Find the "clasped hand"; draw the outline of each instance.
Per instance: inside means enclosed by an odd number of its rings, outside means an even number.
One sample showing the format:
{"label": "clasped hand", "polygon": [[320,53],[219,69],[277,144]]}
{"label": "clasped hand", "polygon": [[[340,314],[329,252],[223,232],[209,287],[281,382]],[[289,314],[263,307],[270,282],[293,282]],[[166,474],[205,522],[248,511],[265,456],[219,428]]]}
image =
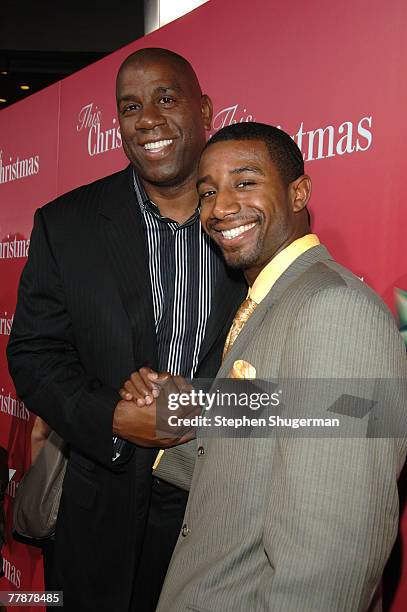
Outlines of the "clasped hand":
{"label": "clasped hand", "polygon": [[[167,372],[159,373],[145,367],[133,373],[120,390],[119,393],[122,399],[116,406],[113,422],[113,434],[144,447],[156,447],[165,448],[185,443],[195,437],[195,431],[189,426],[184,426],[183,421],[199,414],[201,410],[194,405],[180,406],[174,410],[168,411],[168,399],[171,394],[177,395],[190,392],[193,388],[180,376],[173,376]],[[177,417],[171,420],[172,423],[177,422],[177,426],[169,425],[168,416]]]}

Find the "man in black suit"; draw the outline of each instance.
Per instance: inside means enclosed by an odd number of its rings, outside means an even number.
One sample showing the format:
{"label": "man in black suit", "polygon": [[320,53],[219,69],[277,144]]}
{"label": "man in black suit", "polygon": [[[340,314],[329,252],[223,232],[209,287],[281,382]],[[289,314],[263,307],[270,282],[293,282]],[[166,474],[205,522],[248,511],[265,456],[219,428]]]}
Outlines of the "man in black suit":
{"label": "man in black suit", "polygon": [[185,376],[211,377],[217,372],[226,333],[246,290],[240,278],[226,269],[218,252],[201,229],[195,184],[197,164],[211,121],[212,109],[210,99],[202,93],[194,71],[185,59],[164,49],[144,49],[130,56],[120,68],[117,80],[117,103],[124,150],[131,163],[125,170],[70,192],[36,212],[28,260],[21,279],[17,307],[8,350],[10,369],[19,395],[32,411],[42,417],[71,447],[56,531],[56,560],[66,610],[126,612],[131,609],[142,612],[154,610],[169,559],[181,524],[188,493],[173,485],[186,483],[186,479],[171,478],[171,450],[166,451],[153,479],[151,470],[159,449],[175,443],[157,439],[151,407],[120,399],[118,391],[129,374],[144,366]]}

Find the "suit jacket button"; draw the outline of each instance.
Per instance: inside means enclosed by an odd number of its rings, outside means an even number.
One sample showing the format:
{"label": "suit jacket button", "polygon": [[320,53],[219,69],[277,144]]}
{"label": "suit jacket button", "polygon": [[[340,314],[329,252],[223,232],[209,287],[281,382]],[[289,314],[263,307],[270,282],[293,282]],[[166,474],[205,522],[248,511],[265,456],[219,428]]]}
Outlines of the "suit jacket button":
{"label": "suit jacket button", "polygon": [[205,450],[203,446],[199,446],[197,450],[198,457],[199,456],[203,456],[205,454]]}
{"label": "suit jacket button", "polygon": [[181,534],[184,538],[185,537],[190,533],[190,530],[187,524],[185,524],[182,527]]}

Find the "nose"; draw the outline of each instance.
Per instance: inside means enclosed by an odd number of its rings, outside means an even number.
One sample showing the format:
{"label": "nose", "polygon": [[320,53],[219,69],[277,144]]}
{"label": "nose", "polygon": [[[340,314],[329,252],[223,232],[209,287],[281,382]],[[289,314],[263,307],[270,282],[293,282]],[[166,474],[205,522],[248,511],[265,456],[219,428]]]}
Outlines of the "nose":
{"label": "nose", "polygon": [[228,189],[221,189],[219,188],[214,199],[213,205],[210,216],[220,220],[234,214],[239,213],[241,208],[238,200],[232,190]]}
{"label": "nose", "polygon": [[166,123],[166,119],[161,113],[159,108],[153,104],[148,104],[143,106],[137,116],[136,124],[135,125],[136,129],[140,129],[151,130],[158,126],[162,125]]}

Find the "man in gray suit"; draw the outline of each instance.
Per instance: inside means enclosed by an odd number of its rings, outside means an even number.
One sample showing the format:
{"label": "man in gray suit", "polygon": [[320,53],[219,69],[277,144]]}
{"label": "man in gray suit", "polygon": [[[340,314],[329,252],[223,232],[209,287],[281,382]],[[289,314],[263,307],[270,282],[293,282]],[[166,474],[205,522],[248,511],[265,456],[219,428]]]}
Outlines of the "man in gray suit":
{"label": "man in gray suit", "polygon": [[335,262],[310,229],[307,208],[312,186],[299,149],[287,134],[270,126],[251,123],[232,125],[218,132],[207,144],[200,162],[198,187],[201,203],[201,220],[206,231],[220,247],[228,265],[243,269],[250,288],[244,314],[245,324],[241,327],[238,313],[225,346],[224,360],[217,378],[249,378],[293,381],[284,388],[289,391],[299,379],[305,383],[305,394],[297,396],[309,417],[321,410],[341,421],[340,433],[327,435],[310,429],[306,435],[271,428],[271,434],[242,437],[212,437],[198,433],[197,457],[184,523],[157,608],[158,612],[298,612],[361,612],[373,605],[378,585],[397,532],[398,520],[397,478],[406,456],[405,428],[382,430],[378,427],[397,406],[406,406],[406,351],[389,310],[377,296],[353,274]]}

